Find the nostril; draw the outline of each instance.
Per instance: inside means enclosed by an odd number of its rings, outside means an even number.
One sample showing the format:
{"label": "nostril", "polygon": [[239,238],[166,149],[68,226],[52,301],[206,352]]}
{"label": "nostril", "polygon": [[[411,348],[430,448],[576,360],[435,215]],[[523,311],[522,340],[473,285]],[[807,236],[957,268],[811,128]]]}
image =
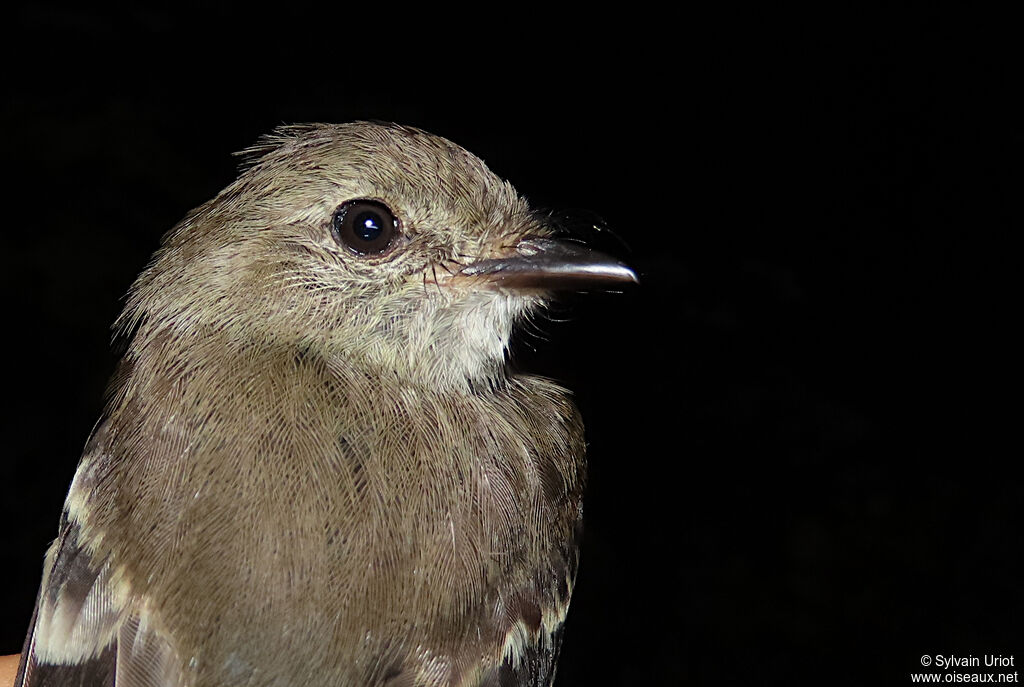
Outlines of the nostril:
{"label": "nostril", "polygon": [[540,244],[533,240],[529,239],[524,239],[517,244],[516,251],[521,255],[525,257],[531,257],[542,251],[542,248]]}

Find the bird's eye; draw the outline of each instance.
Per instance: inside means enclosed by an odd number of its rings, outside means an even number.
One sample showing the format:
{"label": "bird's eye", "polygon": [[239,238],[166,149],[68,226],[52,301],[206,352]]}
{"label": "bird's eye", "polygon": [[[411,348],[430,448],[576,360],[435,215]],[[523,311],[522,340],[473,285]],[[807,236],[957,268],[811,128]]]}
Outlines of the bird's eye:
{"label": "bird's eye", "polygon": [[398,231],[399,223],[389,208],[380,202],[369,200],[353,200],[343,204],[335,211],[332,222],[332,235],[339,244],[360,255],[378,255],[384,253],[389,247]]}

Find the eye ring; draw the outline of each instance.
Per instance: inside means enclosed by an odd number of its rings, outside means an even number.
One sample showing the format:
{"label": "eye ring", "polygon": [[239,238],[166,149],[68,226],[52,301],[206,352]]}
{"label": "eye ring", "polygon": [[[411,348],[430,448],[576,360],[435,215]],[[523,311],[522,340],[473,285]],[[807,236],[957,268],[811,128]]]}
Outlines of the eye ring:
{"label": "eye ring", "polygon": [[331,229],[332,236],[337,243],[357,255],[364,256],[375,256],[383,254],[392,244],[399,231],[399,221],[388,207],[379,201],[364,199],[355,199],[340,205],[335,211],[332,218]]}

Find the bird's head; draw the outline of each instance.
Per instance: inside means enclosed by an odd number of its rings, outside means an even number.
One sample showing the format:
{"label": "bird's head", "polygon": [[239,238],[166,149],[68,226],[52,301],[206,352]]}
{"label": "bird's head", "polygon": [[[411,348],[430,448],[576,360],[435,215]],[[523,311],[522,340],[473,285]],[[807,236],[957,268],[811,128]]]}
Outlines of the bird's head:
{"label": "bird's head", "polygon": [[245,153],[251,163],[233,184],[190,214],[166,235],[153,261],[134,286],[119,325],[136,330],[135,345],[157,345],[166,338],[215,336],[235,343],[242,352],[248,345],[295,347],[438,384],[485,380],[502,373],[513,324],[540,308],[552,290],[567,288],[602,288],[637,280],[629,267],[579,244],[553,240],[551,227],[508,184],[493,174],[478,157],[444,139],[413,128],[373,123],[284,127]]}

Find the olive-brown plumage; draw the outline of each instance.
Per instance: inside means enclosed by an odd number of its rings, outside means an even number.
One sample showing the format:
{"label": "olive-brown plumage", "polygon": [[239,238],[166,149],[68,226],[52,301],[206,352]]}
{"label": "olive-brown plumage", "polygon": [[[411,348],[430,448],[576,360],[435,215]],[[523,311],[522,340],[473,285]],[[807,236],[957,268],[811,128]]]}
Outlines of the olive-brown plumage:
{"label": "olive-brown plumage", "polygon": [[550,685],[576,569],[584,470],[583,427],[567,392],[548,380],[511,373],[505,358],[512,327],[541,308],[550,289],[634,280],[630,270],[599,254],[551,240],[550,231],[513,189],[462,148],[419,130],[391,125],[361,123],[283,128],[247,153],[251,163],[235,182],[176,226],[134,286],[119,325],[129,340],[103,417],[89,440],[68,496],[58,538],[49,553],[20,675],[22,685],[213,686]]}

